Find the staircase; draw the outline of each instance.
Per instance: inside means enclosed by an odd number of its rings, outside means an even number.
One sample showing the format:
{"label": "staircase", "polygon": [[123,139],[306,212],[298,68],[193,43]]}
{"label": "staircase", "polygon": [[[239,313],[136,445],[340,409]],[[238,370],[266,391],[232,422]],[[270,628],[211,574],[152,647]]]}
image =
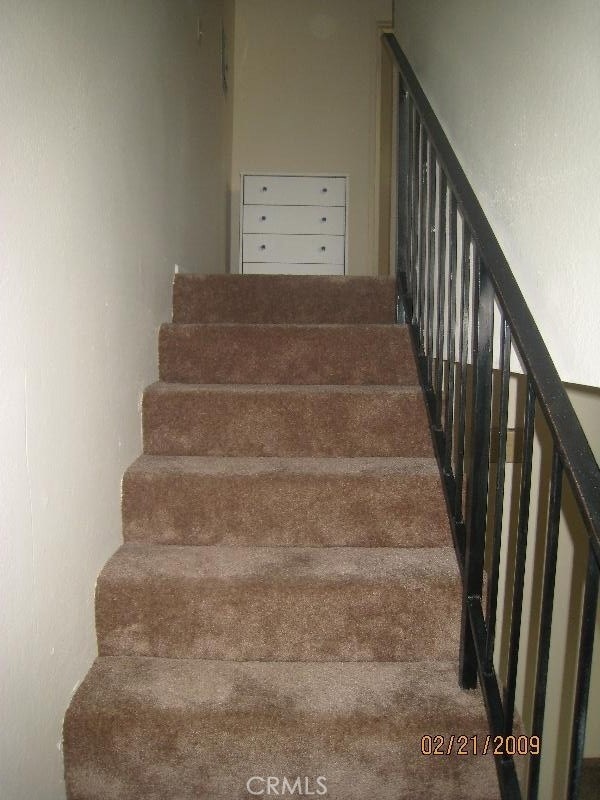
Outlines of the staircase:
{"label": "staircase", "polygon": [[[395,286],[389,279],[180,275],[175,278],[173,320],[160,330],[160,382],[148,388],[143,401],[144,454],[128,469],[123,482],[123,544],[97,579],[96,616],[99,656],[75,695],[65,718],[64,739],[67,790],[70,800],[239,800],[259,796],[325,796],[340,800],[486,800],[499,797],[492,756],[458,756],[450,735],[486,736],[485,714],[478,694],[457,688],[460,583],[424,407],[407,330],[394,324]],[[422,755],[421,736],[441,734],[452,755]]]}

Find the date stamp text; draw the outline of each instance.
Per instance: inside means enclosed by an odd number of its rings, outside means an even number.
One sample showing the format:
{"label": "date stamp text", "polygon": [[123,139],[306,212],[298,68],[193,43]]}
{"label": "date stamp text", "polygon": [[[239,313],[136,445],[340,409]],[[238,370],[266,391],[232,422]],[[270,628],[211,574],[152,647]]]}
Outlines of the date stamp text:
{"label": "date stamp text", "polygon": [[490,755],[505,757],[519,755],[528,755],[539,756],[541,749],[541,741],[539,736],[511,735],[506,736],[498,735],[494,736],[490,735],[485,736],[457,734],[441,735],[426,735],[421,736],[421,753],[426,756],[447,756],[454,755],[463,756]]}

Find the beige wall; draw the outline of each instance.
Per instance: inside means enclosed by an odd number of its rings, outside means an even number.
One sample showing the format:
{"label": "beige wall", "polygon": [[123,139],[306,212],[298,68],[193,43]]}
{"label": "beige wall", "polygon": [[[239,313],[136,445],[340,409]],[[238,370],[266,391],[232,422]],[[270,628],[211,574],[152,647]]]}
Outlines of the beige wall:
{"label": "beige wall", "polygon": [[245,171],[257,171],[349,174],[349,271],[354,274],[377,274],[376,104],[378,59],[377,21],[391,20],[391,0],[288,0],[236,0],[236,17],[234,134],[232,169],[232,206],[231,261],[232,271],[238,271],[239,247],[239,173]]}
{"label": "beige wall", "polygon": [[[147,0],[76,2],[68,0],[0,0],[0,218],[0,442],[0,708],[0,790],[3,800],[58,800],[64,796],[60,747],[62,719],[72,692],[95,656],[93,598],[96,575],[120,542],[120,481],[123,470],[140,451],[140,395],[157,373],[156,333],[159,322],[168,318],[173,265],[216,271],[224,267],[227,154],[224,150],[226,110],[219,83],[220,3],[213,0]],[[201,14],[205,36],[200,49],[196,41],[196,15]]]}
{"label": "beige wall", "polygon": [[600,96],[598,92],[600,11],[598,0],[573,0],[569,3],[539,0],[476,3],[472,1],[395,0],[395,31],[450,139],[503,248],[564,381],[600,387],[600,362],[596,347],[597,310],[600,305],[600,273],[597,266],[600,249],[600,194],[597,188],[600,160],[597,133],[600,122]]}

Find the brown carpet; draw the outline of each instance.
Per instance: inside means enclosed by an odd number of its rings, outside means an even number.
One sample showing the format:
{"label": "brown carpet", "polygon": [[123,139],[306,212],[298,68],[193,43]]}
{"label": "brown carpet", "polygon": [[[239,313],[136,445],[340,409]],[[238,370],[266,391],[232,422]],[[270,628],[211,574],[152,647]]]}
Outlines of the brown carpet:
{"label": "brown carpet", "polygon": [[299,324],[390,324],[394,322],[395,297],[394,282],[388,279],[356,277],[267,276],[263,275],[242,276],[236,275],[178,275],[174,283],[173,302],[173,323]]}
{"label": "brown carpet", "polygon": [[326,548],[266,547],[234,548],[222,546],[192,547],[127,544],[110,560],[98,579],[96,598],[97,628],[100,654],[210,659],[300,661],[383,661],[435,659],[451,659],[457,649],[459,589],[453,549],[436,547],[427,551],[395,548]]}
{"label": "brown carpet", "polygon": [[366,385],[402,384],[415,385],[418,381],[416,369],[413,364],[408,330],[404,327],[389,325],[241,325],[214,324],[193,325],[170,324],[162,326],[159,339],[160,380],[180,383],[329,384]]}
{"label": "brown carpet", "polygon": [[486,721],[479,694],[459,691],[456,676],[460,607],[459,577],[446,520],[444,504],[407,331],[393,324],[394,288],[390,279],[265,276],[176,276],[174,288],[174,322],[160,329],[160,382],[146,389],[143,405],[144,454],[127,470],[123,482],[123,544],[97,579],[96,612],[99,657],[72,700],[64,725],[65,773],[69,800],[248,800],[255,796],[325,796],[341,800],[461,800],[465,797],[489,800],[499,797],[491,757],[429,756],[421,754],[422,735],[483,735]]}
{"label": "brown carpet", "polygon": [[269,456],[331,456],[434,457],[420,390],[412,387],[337,386],[333,385],[312,386],[208,385],[157,383],[147,388],[143,400],[144,453],[158,455]]}
{"label": "brown carpet", "polygon": [[448,545],[447,517],[436,463],[433,459],[395,458],[238,458],[167,456],[141,456],[126,472],[123,482],[123,520],[125,540],[169,544],[285,545],[312,546],[434,547]]}
{"label": "brown carpet", "polygon": [[600,800],[600,758],[583,759],[580,787],[579,796],[579,800]]}

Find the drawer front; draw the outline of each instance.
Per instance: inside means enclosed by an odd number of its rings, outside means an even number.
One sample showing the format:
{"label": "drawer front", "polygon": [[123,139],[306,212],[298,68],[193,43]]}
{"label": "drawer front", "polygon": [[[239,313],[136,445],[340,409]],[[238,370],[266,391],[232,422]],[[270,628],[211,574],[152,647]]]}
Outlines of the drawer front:
{"label": "drawer front", "polygon": [[344,264],[344,236],[310,235],[252,234],[243,234],[243,262],[292,263],[325,263]]}
{"label": "drawer front", "polygon": [[242,269],[243,274],[273,274],[296,275],[344,275],[344,264],[313,264],[291,263],[257,263],[243,262]]}
{"label": "drawer front", "polygon": [[248,176],[244,176],[243,197],[243,204],[274,205],[308,205],[331,206],[344,206],[346,201],[345,194],[345,178],[323,177],[263,176]]}
{"label": "drawer front", "polygon": [[313,206],[282,206],[246,205],[243,212],[243,233],[274,233],[344,235],[345,229],[345,208],[341,207]]}

